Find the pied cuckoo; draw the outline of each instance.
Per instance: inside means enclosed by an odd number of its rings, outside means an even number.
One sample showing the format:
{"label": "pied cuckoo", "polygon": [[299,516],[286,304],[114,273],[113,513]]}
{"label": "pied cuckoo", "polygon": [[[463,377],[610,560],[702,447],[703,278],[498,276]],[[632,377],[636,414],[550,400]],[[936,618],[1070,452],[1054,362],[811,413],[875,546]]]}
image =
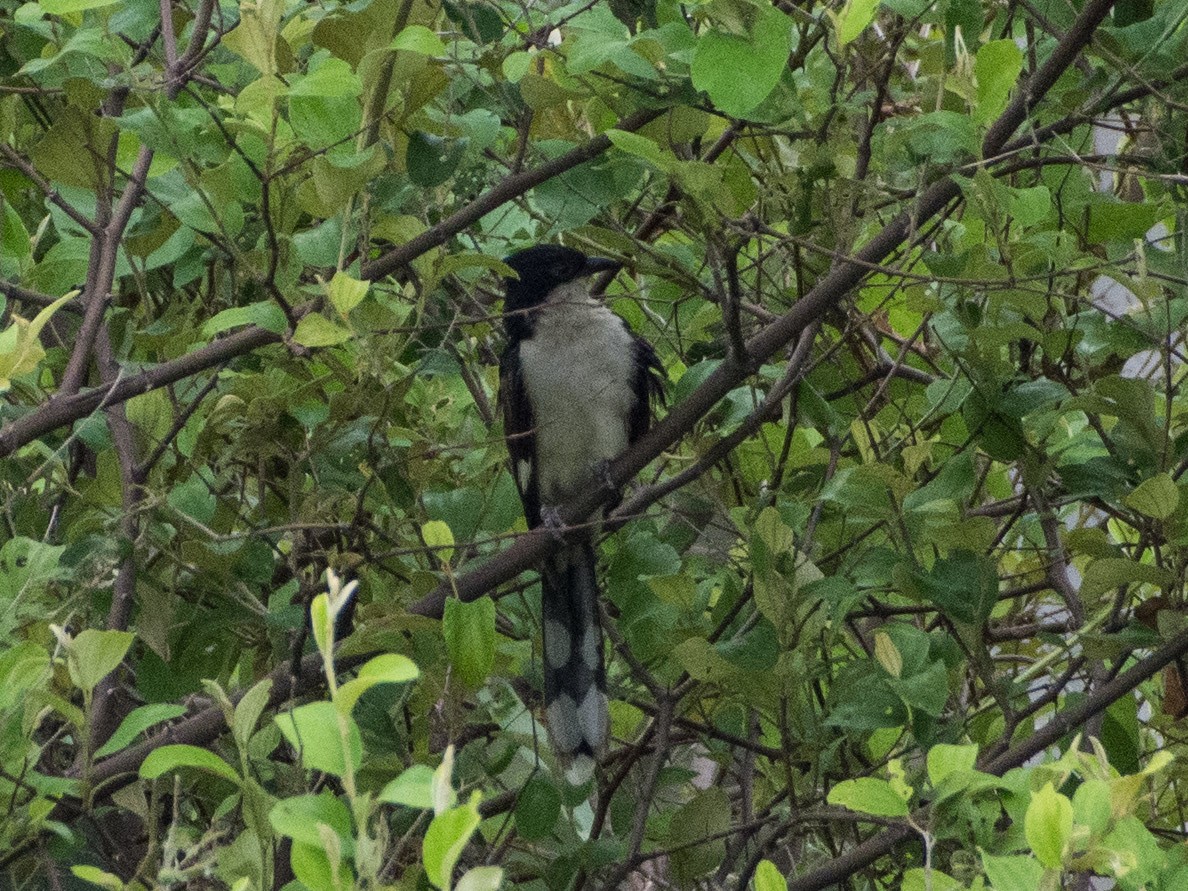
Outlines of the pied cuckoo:
{"label": "pied cuckoo", "polygon": [[[505,279],[504,323],[508,342],[500,363],[500,395],[513,470],[529,527],[558,526],[554,508],[600,482],[607,464],[649,429],[652,400],[663,401],[663,370],[653,347],[589,291],[589,276],[620,269],[619,263],[558,245],[538,245],[508,256],[505,262],[519,277]],[[608,718],[593,527],[568,532],[563,543],[542,565],[543,668],[547,722],[553,745],[571,779],[579,783],[589,776],[608,736]]]}

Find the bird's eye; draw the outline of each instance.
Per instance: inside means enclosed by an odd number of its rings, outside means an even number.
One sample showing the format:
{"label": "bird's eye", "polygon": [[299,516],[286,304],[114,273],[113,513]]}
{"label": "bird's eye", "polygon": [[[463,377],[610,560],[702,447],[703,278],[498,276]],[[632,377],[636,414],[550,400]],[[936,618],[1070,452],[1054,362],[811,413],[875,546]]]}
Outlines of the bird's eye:
{"label": "bird's eye", "polygon": [[561,281],[569,279],[574,275],[575,271],[573,264],[566,262],[560,262],[553,265],[552,273],[554,278]]}

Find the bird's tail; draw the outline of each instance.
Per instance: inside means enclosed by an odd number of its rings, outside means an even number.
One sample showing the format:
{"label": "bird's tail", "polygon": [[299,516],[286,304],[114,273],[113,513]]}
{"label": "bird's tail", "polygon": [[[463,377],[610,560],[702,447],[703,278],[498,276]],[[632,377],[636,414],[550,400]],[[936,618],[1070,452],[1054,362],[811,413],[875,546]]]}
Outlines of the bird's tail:
{"label": "bird's tail", "polygon": [[599,620],[595,553],[591,540],[563,545],[546,563],[542,576],[543,661],[546,711],[550,737],[572,783],[582,784],[592,776],[596,759],[605,746],[608,733],[608,720],[601,626]]}

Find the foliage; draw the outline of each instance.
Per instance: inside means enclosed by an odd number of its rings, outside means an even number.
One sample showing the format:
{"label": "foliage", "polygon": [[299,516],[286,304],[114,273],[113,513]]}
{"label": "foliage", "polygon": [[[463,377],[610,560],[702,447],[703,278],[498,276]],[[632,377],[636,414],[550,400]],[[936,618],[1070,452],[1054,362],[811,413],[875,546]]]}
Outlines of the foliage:
{"label": "foliage", "polygon": [[[317,4],[275,0],[0,0],[0,797],[0,862],[18,887],[534,889],[642,887],[986,889],[1082,887],[1096,874],[1135,890],[1184,886],[1181,718],[1188,713],[1184,600],[1188,526],[1185,378],[1188,6],[1178,0],[1064,3],[665,1],[514,3],[496,0],[378,0]],[[538,564],[552,539],[526,533],[496,411],[500,256],[546,239],[627,261],[605,299],[659,350],[671,386],[663,422],[608,471],[629,487],[602,543],[613,739],[592,785],[567,786],[540,723]],[[581,523],[609,496],[602,489],[560,509]]]}

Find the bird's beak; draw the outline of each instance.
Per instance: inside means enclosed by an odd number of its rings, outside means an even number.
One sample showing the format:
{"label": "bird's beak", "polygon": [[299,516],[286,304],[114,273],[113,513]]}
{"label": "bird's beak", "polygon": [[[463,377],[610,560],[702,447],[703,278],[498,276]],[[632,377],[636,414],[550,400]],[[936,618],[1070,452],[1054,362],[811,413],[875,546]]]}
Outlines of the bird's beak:
{"label": "bird's beak", "polygon": [[615,260],[601,257],[588,257],[582,270],[582,277],[589,276],[604,272],[616,272],[621,269],[623,264]]}

